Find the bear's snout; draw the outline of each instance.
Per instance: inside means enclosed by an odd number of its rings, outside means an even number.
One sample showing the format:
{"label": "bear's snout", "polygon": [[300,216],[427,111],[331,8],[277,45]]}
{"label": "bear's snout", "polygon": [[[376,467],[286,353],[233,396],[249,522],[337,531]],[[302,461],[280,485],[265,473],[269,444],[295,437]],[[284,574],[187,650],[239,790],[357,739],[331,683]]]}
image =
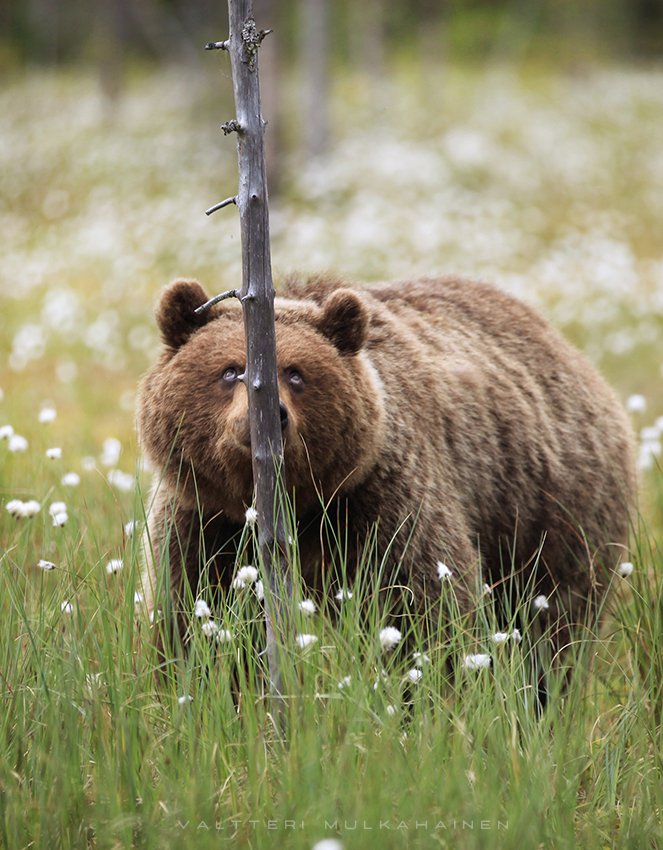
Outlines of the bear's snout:
{"label": "bear's snout", "polygon": [[240,446],[250,449],[251,444],[250,439],[250,427],[248,413],[247,411],[244,414],[237,417],[231,424],[231,430]]}
{"label": "bear's snout", "polygon": [[279,402],[280,422],[282,431],[284,431],[287,426],[289,418],[288,410],[287,409],[283,402]]}

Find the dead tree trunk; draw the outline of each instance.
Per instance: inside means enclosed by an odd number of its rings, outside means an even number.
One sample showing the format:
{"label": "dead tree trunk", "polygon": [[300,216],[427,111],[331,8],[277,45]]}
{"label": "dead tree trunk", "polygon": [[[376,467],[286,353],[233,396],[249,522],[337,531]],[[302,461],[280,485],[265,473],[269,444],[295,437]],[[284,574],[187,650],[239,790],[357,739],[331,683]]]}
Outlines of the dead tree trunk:
{"label": "dead tree trunk", "polygon": [[243,306],[247,356],[246,372],[243,379],[247,389],[252,453],[252,461],[259,548],[267,585],[265,596],[267,648],[272,695],[278,698],[274,706],[277,716],[281,715],[283,686],[277,642],[288,632],[287,619],[290,585],[285,552],[282,507],[285,490],[283,482],[283,452],[276,358],[274,300],[270,252],[268,202],[266,182],[263,138],[265,124],[261,115],[258,69],[258,50],[266,32],[258,30],[252,11],[252,0],[228,0],[230,33],[228,41],[208,44],[208,48],[222,48],[230,53],[236,113],[236,119],[223,125],[224,132],[236,132],[238,139],[239,191],[234,201],[239,208],[242,251],[242,289],[228,294],[238,296]]}

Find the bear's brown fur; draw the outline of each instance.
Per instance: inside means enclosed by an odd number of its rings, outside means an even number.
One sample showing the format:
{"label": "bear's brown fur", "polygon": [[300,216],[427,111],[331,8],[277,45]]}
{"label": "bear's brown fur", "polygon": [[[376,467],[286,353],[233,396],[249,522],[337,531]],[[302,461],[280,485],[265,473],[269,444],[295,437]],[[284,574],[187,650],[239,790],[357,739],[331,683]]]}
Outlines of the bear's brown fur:
{"label": "bear's brown fur", "polygon": [[[529,590],[549,596],[550,612],[574,622],[584,618],[609,581],[611,571],[624,555],[634,485],[631,427],[617,399],[596,371],[531,308],[488,285],[453,278],[427,279],[354,288],[328,277],[286,281],[283,296],[276,299],[276,335],[280,398],[288,414],[284,432],[286,481],[295,492],[305,580],[316,585],[323,560],[318,519],[322,497],[344,519],[354,561],[369,528],[377,522],[378,551],[388,553],[393,569],[384,580],[406,582],[420,601],[440,594],[437,562],[448,564],[461,606],[467,609],[484,581],[496,586],[515,568],[523,587],[536,563],[537,575]],[[179,590],[184,572],[195,590],[200,579],[229,585],[234,564],[234,542],[253,497],[246,392],[236,375],[245,369],[245,340],[240,305],[224,301],[200,318],[193,312],[208,296],[196,281],[177,281],[164,292],[156,315],[166,348],[140,388],[139,425],[142,447],[155,468],[157,482],[150,522],[151,550],[147,585],[154,588],[160,551],[168,545],[172,588]]]}

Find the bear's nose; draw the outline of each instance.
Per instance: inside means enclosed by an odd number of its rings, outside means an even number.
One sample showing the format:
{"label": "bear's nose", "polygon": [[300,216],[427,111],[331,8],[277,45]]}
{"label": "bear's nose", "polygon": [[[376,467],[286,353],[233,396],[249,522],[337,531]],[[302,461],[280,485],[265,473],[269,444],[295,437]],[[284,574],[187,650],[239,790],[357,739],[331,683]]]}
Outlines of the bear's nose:
{"label": "bear's nose", "polygon": [[281,401],[279,404],[280,417],[281,427],[283,431],[288,423],[288,413],[287,409]]}

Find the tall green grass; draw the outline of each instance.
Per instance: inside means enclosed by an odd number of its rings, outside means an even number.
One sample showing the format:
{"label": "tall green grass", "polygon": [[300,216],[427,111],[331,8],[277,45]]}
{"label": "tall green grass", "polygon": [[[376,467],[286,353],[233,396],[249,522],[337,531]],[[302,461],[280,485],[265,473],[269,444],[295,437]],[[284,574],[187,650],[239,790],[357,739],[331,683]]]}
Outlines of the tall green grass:
{"label": "tall green grass", "polygon": [[[0,839],[5,847],[190,848],[229,846],[307,848],[323,837],[337,836],[345,847],[521,847],[656,848],[661,843],[661,556],[658,539],[643,527],[637,530],[635,568],[631,578],[618,578],[603,633],[571,648],[568,661],[577,672],[566,689],[554,672],[550,679],[550,705],[540,716],[533,695],[528,658],[535,649],[525,628],[522,642],[492,643],[492,634],[513,629],[486,594],[472,623],[459,616],[451,596],[442,600],[440,626],[424,639],[420,617],[404,604],[397,615],[385,613],[375,580],[381,568],[372,552],[349,597],[336,601],[344,567],[319,597],[313,615],[298,607],[305,591],[297,589],[289,617],[293,627],[281,649],[285,686],[284,727],[275,724],[267,677],[261,607],[252,582],[217,601],[203,585],[197,594],[208,601],[224,639],[208,638],[194,612],[194,594],[184,601],[191,618],[187,650],[164,658],[155,651],[155,633],[164,621],[151,624],[133,598],[139,588],[140,547],[137,535],[125,538],[123,550],[105,551],[100,539],[112,536],[112,523],[98,525],[97,507],[117,501],[101,477],[82,482],[86,495],[71,501],[71,523],[52,529],[44,511],[33,519],[0,518],[3,546],[0,574],[0,691],[4,703],[0,721]],[[380,630],[387,625],[398,627],[403,639],[392,651],[381,647]],[[46,572],[36,567],[37,554],[55,544],[56,569]],[[491,668],[466,669],[462,659],[475,652],[491,654]],[[123,559],[123,569],[107,573],[110,554]],[[122,510],[139,509],[140,497],[125,496]],[[297,633],[316,636],[304,649],[296,643]]]}

